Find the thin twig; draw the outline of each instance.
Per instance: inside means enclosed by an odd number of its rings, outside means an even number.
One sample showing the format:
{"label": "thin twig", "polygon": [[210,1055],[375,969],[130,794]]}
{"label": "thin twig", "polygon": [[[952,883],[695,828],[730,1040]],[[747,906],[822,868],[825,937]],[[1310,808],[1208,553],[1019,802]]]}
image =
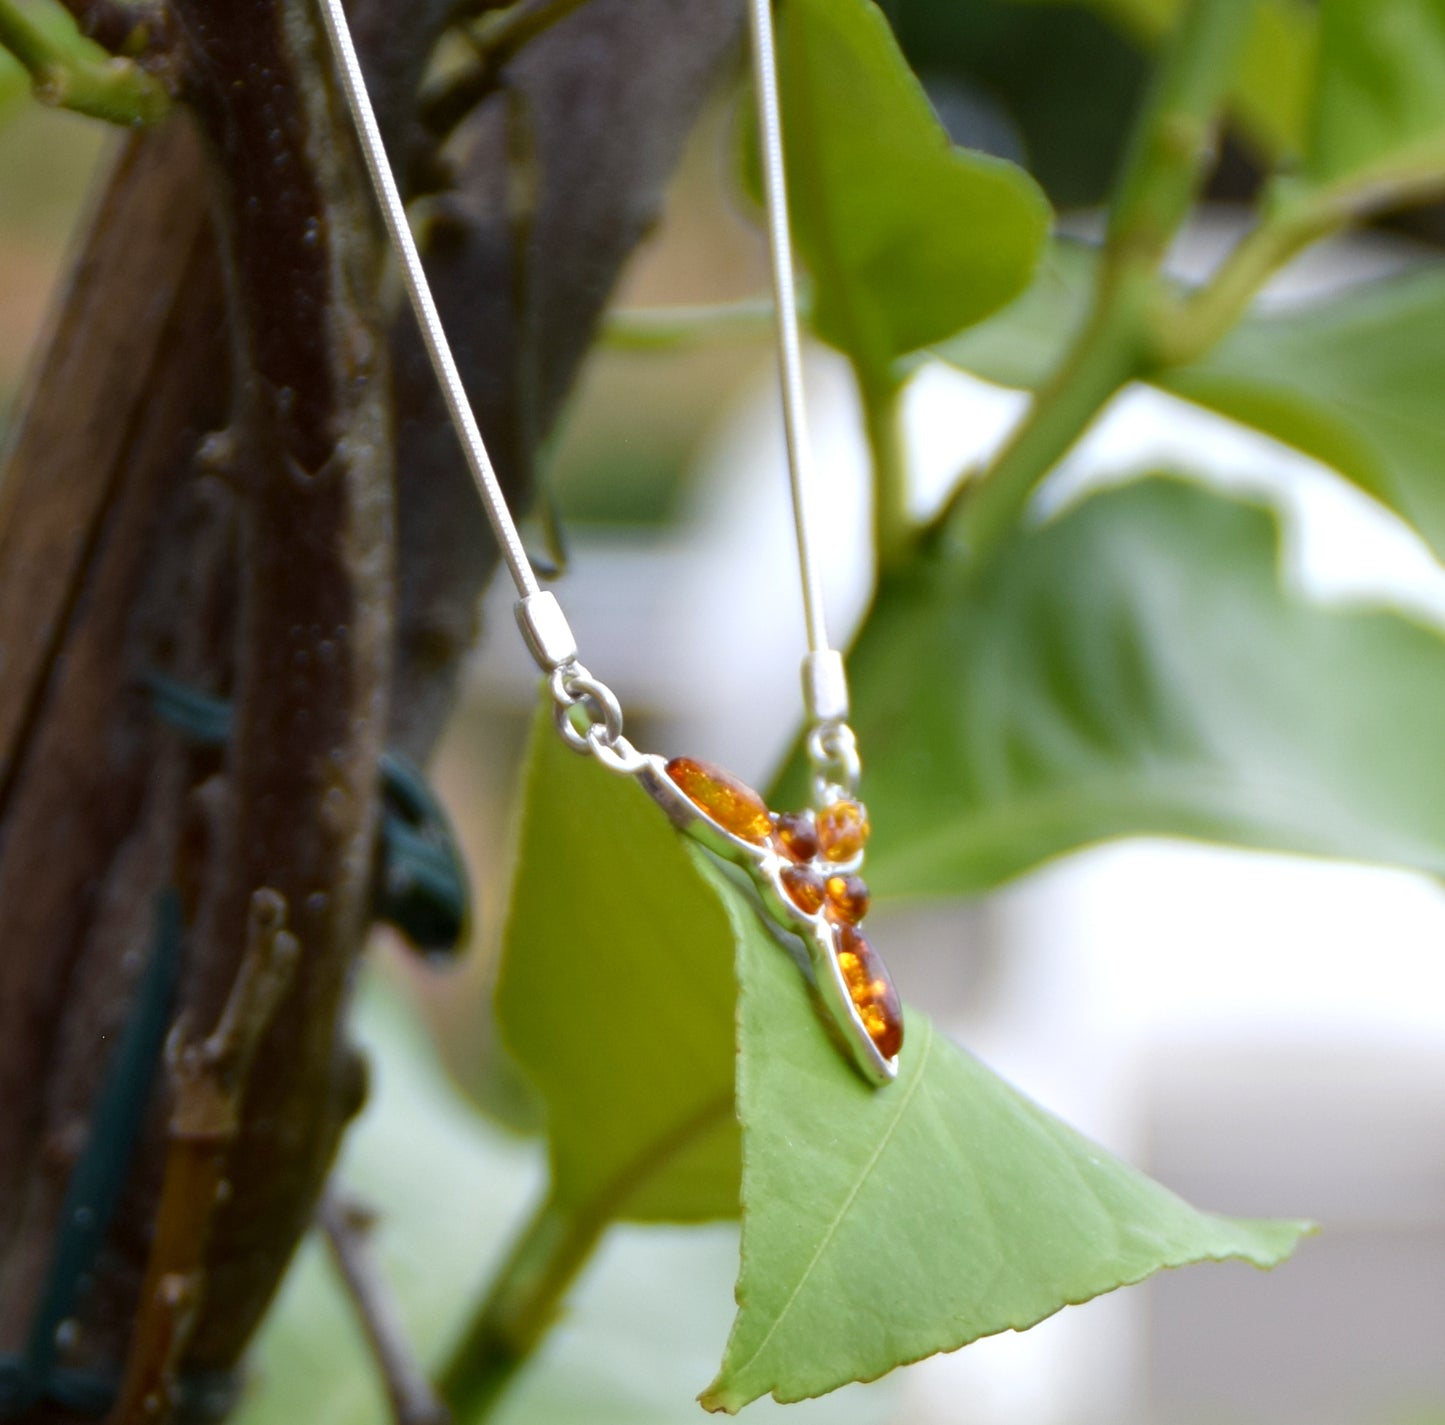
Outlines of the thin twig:
{"label": "thin twig", "polygon": [[396,1311],[393,1298],[377,1266],[369,1245],[370,1216],[332,1188],[326,1192],[318,1209],[318,1219],[368,1341],[385,1386],[396,1425],[450,1425],[452,1417],[419,1364]]}
{"label": "thin twig", "polygon": [[418,103],[418,116],[423,127],[436,138],[450,133],[477,105],[498,87],[500,72],[527,44],[580,7],[587,0],[520,0],[505,9],[491,12],[466,32],[476,52],[476,62],[424,93]]}

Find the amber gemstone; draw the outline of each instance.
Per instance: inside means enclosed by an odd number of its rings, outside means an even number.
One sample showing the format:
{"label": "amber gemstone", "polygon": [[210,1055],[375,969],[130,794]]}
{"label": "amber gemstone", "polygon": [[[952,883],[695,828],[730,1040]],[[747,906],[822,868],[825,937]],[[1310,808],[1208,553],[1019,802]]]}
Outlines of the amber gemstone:
{"label": "amber gemstone", "polygon": [[812,860],[818,854],[819,846],[817,833],[812,818],[805,813],[783,813],[776,818],[774,841],[780,851],[796,862],[805,863]]}
{"label": "amber gemstone", "polygon": [[708,763],[685,757],[676,757],[666,764],[666,773],[686,796],[718,826],[747,841],[762,844],[772,832],[772,820],[766,804],[758,794],[730,774]]}
{"label": "amber gemstone", "polygon": [[899,1053],[903,1038],[903,1021],[900,1001],[885,965],[861,932],[848,924],[838,927],[835,944],[837,962],[855,1008],[877,1050],[887,1060]]}
{"label": "amber gemstone", "polygon": [[862,921],[867,912],[870,901],[870,893],[864,880],[856,874],[834,874],[826,879],[825,888],[830,918],[855,925]]}
{"label": "amber gemstone", "polygon": [[792,902],[807,914],[815,914],[824,904],[826,892],[823,876],[808,868],[797,866],[785,866],[779,875],[784,888]]}
{"label": "amber gemstone", "polygon": [[829,861],[838,862],[850,860],[862,851],[869,837],[870,826],[865,809],[857,801],[845,799],[834,803],[818,812],[816,820],[819,840],[823,856]]}

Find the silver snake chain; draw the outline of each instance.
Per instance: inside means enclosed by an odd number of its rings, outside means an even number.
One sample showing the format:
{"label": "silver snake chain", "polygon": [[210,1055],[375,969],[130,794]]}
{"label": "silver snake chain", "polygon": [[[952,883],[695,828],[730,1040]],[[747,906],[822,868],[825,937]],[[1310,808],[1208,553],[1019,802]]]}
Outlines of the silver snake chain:
{"label": "silver snake chain", "polygon": [[[371,179],[422,336],[481,500],[518,593],[516,616],[527,647],[548,677],[558,708],[558,728],[574,747],[594,753],[615,771],[636,772],[638,756],[621,735],[621,713],[614,694],[579,663],[575,637],[555,596],[540,587],[478,427],[433,298],[369,98],[341,0],[320,0],[321,12]],[[852,792],[859,772],[855,738],[848,724],[849,698],[842,656],[828,641],[810,506],[816,490],[807,425],[784,164],[771,0],[748,0],[767,227],[776,305],[776,333],[791,491],[808,647],[802,666],[804,700],[810,727],[807,749],[820,780]],[[584,733],[576,729],[569,712],[581,704],[592,722]]]}

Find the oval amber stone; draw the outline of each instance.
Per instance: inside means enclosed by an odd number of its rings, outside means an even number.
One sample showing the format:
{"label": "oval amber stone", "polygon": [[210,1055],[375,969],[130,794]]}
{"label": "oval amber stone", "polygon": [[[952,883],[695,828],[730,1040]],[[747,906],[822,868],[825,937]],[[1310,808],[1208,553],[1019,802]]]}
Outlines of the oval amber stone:
{"label": "oval amber stone", "polygon": [[901,1004],[886,967],[862,933],[849,924],[838,927],[835,942],[836,959],[855,1008],[872,1042],[885,1059],[892,1059],[900,1050],[903,1039],[903,1022]]}
{"label": "oval amber stone", "polygon": [[829,916],[833,919],[855,925],[862,921],[869,907],[870,895],[866,882],[860,876],[853,874],[833,874],[826,879],[825,886]]}
{"label": "oval amber stone", "polygon": [[789,898],[798,908],[807,914],[815,914],[824,904],[826,894],[823,876],[808,868],[797,866],[786,866],[781,870],[780,879]]}
{"label": "oval amber stone", "polygon": [[772,821],[768,808],[760,795],[730,774],[706,762],[686,757],[676,757],[666,764],[666,773],[679,788],[709,819],[728,832],[750,842],[764,843],[772,833]]}
{"label": "oval amber stone", "polygon": [[824,859],[835,862],[849,861],[861,852],[866,844],[871,829],[865,809],[858,801],[845,799],[834,803],[818,812],[816,820],[819,842]]}
{"label": "oval amber stone", "polygon": [[794,861],[804,863],[810,861],[818,854],[819,846],[817,833],[811,817],[805,813],[782,813],[775,819],[774,842],[780,851]]}

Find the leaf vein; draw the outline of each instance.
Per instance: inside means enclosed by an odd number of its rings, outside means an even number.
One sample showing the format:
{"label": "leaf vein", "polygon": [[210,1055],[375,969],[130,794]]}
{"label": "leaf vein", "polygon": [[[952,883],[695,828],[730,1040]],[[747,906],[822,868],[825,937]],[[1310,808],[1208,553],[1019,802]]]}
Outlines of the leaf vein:
{"label": "leaf vein", "polygon": [[861,1190],[872,1174],[924,1080],[927,1061],[935,1039],[935,1032],[931,1020],[920,1020],[928,1032],[906,1093],[901,1097],[889,1122],[868,1160],[836,1212],[785,1302],[755,1349],[730,1373],[736,1377],[742,1374],[756,1361],[791,1310],[820,1260],[831,1244]]}

